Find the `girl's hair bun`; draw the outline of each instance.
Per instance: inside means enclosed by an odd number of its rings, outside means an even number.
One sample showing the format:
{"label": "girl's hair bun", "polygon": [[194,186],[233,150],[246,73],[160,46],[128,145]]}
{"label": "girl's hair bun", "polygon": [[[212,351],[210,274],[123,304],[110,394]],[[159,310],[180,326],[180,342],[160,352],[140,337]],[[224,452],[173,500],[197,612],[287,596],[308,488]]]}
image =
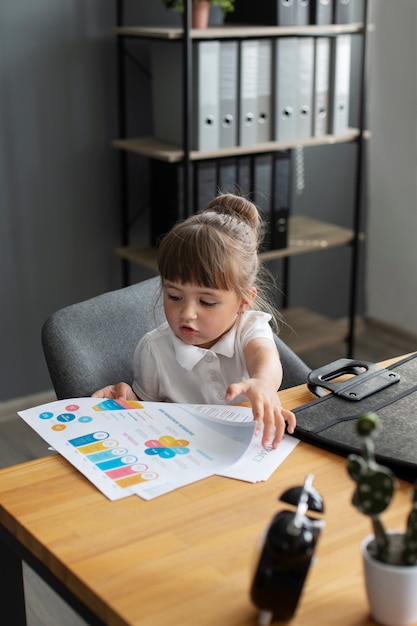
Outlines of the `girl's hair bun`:
{"label": "girl's hair bun", "polygon": [[223,213],[235,214],[235,216],[246,221],[255,230],[259,230],[261,226],[261,222],[258,210],[254,203],[244,197],[229,193],[225,193],[217,196],[206,205],[203,212],[208,211]]}

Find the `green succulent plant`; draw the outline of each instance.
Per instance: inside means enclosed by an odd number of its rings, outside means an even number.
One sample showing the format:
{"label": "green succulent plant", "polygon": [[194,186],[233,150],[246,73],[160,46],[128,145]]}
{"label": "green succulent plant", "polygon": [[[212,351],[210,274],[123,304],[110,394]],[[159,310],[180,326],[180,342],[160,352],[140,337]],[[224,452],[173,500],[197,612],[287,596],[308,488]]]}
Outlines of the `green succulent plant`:
{"label": "green succulent plant", "polygon": [[[234,11],[234,4],[235,0],[209,0],[212,5],[218,6],[222,9],[223,13],[226,13]],[[172,9],[176,11],[183,11],[184,7],[184,0],[161,0],[167,9]],[[196,2],[200,0],[192,0],[192,2]]]}
{"label": "green succulent plant", "polygon": [[374,413],[366,413],[359,418],[356,423],[357,432],[362,441],[362,456],[354,454],[349,455],[347,463],[347,469],[350,476],[357,484],[351,503],[362,513],[370,517],[375,538],[375,552],[373,556],[381,561],[393,564],[412,565],[417,564],[417,484],[413,486],[412,505],[411,511],[408,517],[406,531],[401,537],[402,541],[400,547],[395,543],[394,536],[387,533],[380,516],[382,512],[386,510],[392,500],[396,486],[394,476],[390,469],[377,463],[375,458],[374,433],[379,424],[379,417]]}

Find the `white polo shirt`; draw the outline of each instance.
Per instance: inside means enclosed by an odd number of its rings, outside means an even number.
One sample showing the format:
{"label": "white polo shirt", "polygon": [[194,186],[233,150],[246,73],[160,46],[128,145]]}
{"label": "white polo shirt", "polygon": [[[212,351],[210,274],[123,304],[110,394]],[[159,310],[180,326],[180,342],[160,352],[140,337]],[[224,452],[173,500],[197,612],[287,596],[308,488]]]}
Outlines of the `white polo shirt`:
{"label": "white polo shirt", "polygon": [[[219,404],[226,403],[224,396],[229,385],[249,378],[245,360],[244,348],[254,338],[266,338],[274,342],[272,330],[269,324],[271,316],[263,312],[249,310],[240,315],[235,325],[210,349],[189,345],[177,338],[166,322],[144,336],[135,349],[133,366],[134,370],[134,379],[132,387],[139,398],[145,401],[162,401],[182,403],[196,403]],[[236,403],[247,399],[240,396],[232,401]]]}

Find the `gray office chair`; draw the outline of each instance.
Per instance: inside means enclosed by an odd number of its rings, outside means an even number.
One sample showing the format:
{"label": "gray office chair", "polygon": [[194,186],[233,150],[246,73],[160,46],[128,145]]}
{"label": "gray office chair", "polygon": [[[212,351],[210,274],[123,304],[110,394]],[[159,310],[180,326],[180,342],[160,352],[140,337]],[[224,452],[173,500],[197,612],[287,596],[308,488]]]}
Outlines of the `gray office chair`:
{"label": "gray office chair", "polygon": [[[160,279],[156,277],[125,288],[106,293],[85,301],[68,306],[52,314],[45,322],[42,329],[42,343],[45,357],[52,382],[58,399],[90,396],[95,390],[119,381],[131,382],[133,377],[132,363],[134,350],[140,338],[159,324],[164,318],[161,305],[158,301]],[[310,370],[302,360],[276,336],[275,341],[283,362],[284,375],[282,389],[306,382],[307,375]]]}

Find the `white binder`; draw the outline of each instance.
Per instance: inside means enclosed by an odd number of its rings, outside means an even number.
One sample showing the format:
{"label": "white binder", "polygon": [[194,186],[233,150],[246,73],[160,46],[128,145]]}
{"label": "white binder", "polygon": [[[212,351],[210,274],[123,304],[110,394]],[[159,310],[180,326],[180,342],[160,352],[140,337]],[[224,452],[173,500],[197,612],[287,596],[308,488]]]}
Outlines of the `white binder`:
{"label": "white binder", "polygon": [[314,6],[313,10],[312,23],[320,25],[331,24],[333,19],[333,0],[314,0]]}
{"label": "white binder", "polygon": [[258,95],[257,128],[257,143],[271,141],[272,137],[271,133],[272,125],[271,119],[272,117],[272,63],[273,43],[271,39],[261,39],[258,43],[258,85],[257,89]]}
{"label": "white binder", "polygon": [[[175,42],[159,42],[152,42],[151,55],[152,88],[154,135],[157,139],[182,146],[183,142],[183,73],[182,44]],[[192,103],[193,113],[193,133],[192,150],[214,150],[219,148],[219,79],[220,41],[201,41],[193,43],[193,99]]]}
{"label": "white binder", "polygon": [[334,0],[334,23],[350,23],[353,21],[354,11],[354,0]]}
{"label": "white binder", "polygon": [[315,41],[314,89],[313,118],[313,136],[322,136],[329,133],[329,118],[330,120],[329,101],[330,73],[331,59],[331,40],[327,37],[318,37]]}
{"label": "white binder", "polygon": [[302,37],[297,40],[298,45],[298,49],[297,94],[298,98],[297,121],[297,139],[312,137],[313,127],[313,94],[314,72],[314,39],[311,37]]}
{"label": "white binder", "polygon": [[350,90],[351,56],[351,42],[352,36],[348,34],[344,34],[336,37],[333,43],[332,78],[332,98],[331,133],[337,135],[345,133],[349,126]]}
{"label": "white binder", "polygon": [[295,21],[296,25],[309,25],[310,23],[311,5],[313,0],[295,0]]}
{"label": "white binder", "polygon": [[[276,0],[277,4],[277,24],[281,26],[296,25],[296,18],[295,9],[297,0]],[[268,0],[266,1],[272,4],[272,0]]]}
{"label": "white binder", "polygon": [[[219,73],[220,45],[220,41],[200,41],[193,43],[193,104],[194,135],[193,148],[197,150],[215,150],[219,148],[220,124]],[[169,94],[166,101],[169,105]]]}
{"label": "white binder", "polygon": [[219,78],[220,82],[219,91],[220,104],[219,147],[233,147],[237,145],[238,139],[238,56],[239,49],[237,41],[220,41],[219,74]]}
{"label": "white binder", "polygon": [[244,146],[255,144],[257,140],[258,95],[258,40],[245,40],[240,42],[239,94],[239,145]]}
{"label": "white binder", "polygon": [[298,103],[297,88],[298,56],[297,52],[298,48],[296,37],[284,37],[275,39],[275,112],[274,139],[277,141],[285,141],[297,139],[297,113]]}

